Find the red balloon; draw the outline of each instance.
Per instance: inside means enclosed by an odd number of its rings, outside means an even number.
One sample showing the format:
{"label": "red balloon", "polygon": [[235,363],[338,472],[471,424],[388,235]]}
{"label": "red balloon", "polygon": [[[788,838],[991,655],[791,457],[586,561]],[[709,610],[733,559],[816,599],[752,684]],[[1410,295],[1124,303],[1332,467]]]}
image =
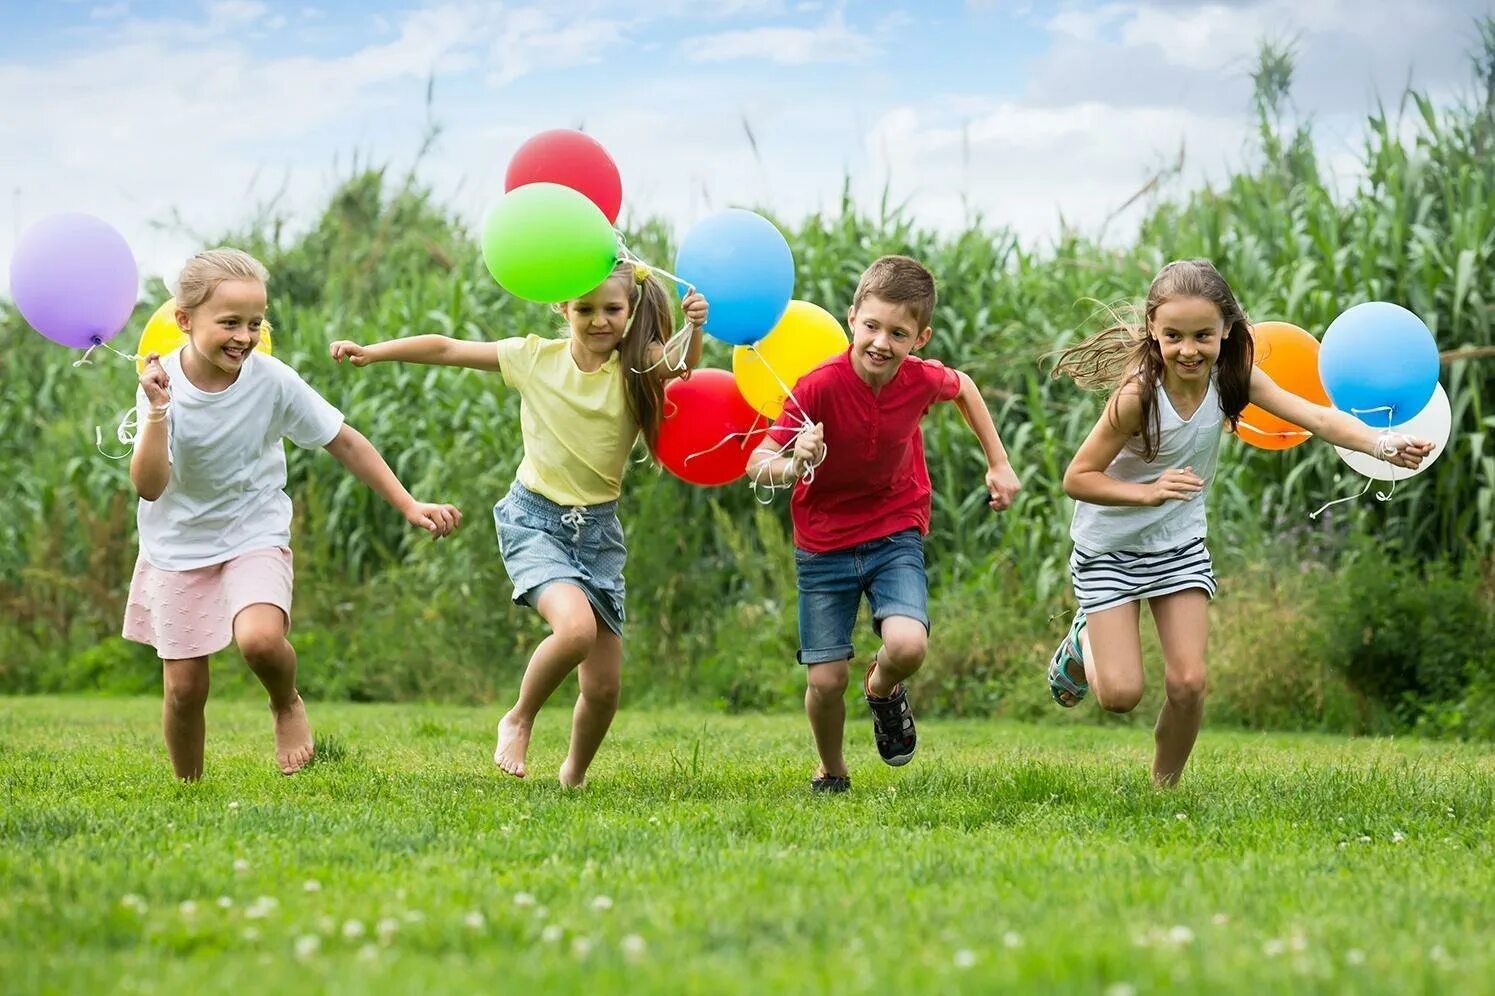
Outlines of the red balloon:
{"label": "red balloon", "polygon": [[721,369],[700,369],[688,378],[672,380],[666,385],[664,414],[655,455],[667,470],[689,483],[705,486],[720,486],[744,476],[750,455],[763,440],[771,423],[750,406],[742,396],[731,373]]}
{"label": "red balloon", "polygon": [[621,180],[616,164],[600,143],[583,133],[568,129],[555,129],[540,133],[524,143],[515,154],[508,167],[505,180],[505,192],[530,183],[549,182],[576,189],[594,202],[611,223],[615,223],[621,206],[622,194]]}

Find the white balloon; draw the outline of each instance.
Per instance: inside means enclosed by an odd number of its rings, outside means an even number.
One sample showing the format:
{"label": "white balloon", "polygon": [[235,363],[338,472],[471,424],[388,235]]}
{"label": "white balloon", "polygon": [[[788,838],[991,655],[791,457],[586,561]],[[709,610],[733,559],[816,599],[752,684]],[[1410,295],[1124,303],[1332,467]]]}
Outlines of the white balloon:
{"label": "white balloon", "polygon": [[1408,479],[1428,469],[1445,449],[1451,432],[1452,418],[1450,403],[1443,386],[1439,384],[1427,405],[1417,415],[1403,423],[1389,427],[1391,432],[1433,443],[1433,450],[1415,470],[1399,467],[1366,454],[1336,446],[1336,451],[1343,461],[1361,475],[1380,481],[1395,481]]}

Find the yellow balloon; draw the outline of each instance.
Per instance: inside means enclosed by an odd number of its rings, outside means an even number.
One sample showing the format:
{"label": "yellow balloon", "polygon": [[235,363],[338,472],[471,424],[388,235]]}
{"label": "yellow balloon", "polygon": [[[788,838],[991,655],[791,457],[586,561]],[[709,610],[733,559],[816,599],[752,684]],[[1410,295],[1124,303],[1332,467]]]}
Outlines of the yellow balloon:
{"label": "yellow balloon", "polygon": [[[145,325],[137,350],[137,371],[143,374],[146,356],[153,352],[163,356],[178,349],[187,341],[187,337],[177,325],[174,314],[176,307],[175,298],[168,298],[156,311]],[[257,351],[270,355],[272,351],[270,322],[266,320],[262,323]]]}
{"label": "yellow balloon", "polygon": [[737,346],[733,352],[733,373],[740,391],[751,406],[769,419],[777,418],[782,411],[787,397],[786,387],[792,387],[804,374],[847,349],[850,342],[840,323],[827,311],[809,302],[793,300],[774,329],[752,346]]}

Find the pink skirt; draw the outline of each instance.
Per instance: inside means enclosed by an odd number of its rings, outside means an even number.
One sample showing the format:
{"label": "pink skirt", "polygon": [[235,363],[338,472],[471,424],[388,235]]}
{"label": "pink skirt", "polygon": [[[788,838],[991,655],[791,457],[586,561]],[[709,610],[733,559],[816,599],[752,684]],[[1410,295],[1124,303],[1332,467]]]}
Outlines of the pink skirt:
{"label": "pink skirt", "polygon": [[162,571],[139,556],[130,587],[122,634],[125,639],[153,646],[162,660],[180,660],[208,656],[233,643],[233,620],[242,609],[257,603],[273,604],[283,611],[289,632],[293,579],[292,553],[288,547],[271,547],[251,551],[222,563],[185,571]]}

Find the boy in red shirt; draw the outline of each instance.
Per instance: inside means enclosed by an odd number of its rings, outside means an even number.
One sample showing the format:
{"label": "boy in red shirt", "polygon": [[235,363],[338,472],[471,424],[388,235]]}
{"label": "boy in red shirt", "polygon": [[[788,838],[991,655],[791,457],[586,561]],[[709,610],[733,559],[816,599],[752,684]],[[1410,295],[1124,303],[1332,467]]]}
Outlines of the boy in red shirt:
{"label": "boy in red shirt", "polygon": [[[845,792],[851,785],[843,751],[846,688],[854,649],[851,637],[862,594],[866,594],[882,645],[867,668],[862,690],[872,711],[876,746],[886,764],[907,764],[916,749],[916,731],[903,682],[924,662],[929,628],[923,537],[929,530],[931,489],[919,421],[935,402],[954,401],[980,443],[987,460],[986,484],[993,510],[1009,508],[1020,487],[979,390],[966,374],[909,355],[929,341],[936,294],[933,276],[918,262],[899,255],[877,259],[862,276],[847,317],[853,337],[850,350],[802,376],[764,445],[754,452],[748,471],[754,480],[796,483],[791,503],[799,600],[800,663],[808,666],[806,709],[821,762],[810,787],[817,792]],[[793,439],[792,456],[777,454]]]}

